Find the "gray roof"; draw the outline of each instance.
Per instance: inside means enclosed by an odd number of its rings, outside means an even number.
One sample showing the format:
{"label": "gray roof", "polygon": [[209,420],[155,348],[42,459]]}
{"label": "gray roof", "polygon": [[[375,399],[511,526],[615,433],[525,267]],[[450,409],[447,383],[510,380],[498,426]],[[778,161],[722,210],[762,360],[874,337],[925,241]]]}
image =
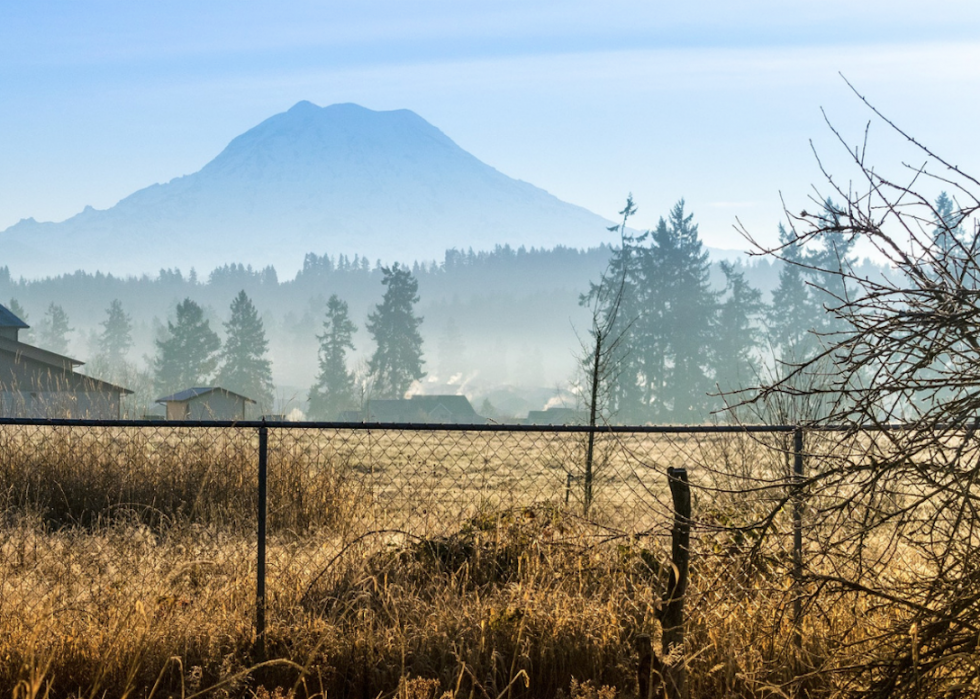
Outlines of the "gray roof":
{"label": "gray roof", "polygon": [[71,372],[74,366],[84,365],[84,362],[52,352],[8,338],[0,337],[0,351],[21,355],[38,362],[46,364],[59,369]]}
{"label": "gray roof", "polygon": [[16,357],[23,357],[51,367],[65,374],[74,376],[82,380],[84,384],[98,391],[113,391],[125,394],[133,394],[131,390],[74,371],[74,367],[83,364],[83,362],[24,343],[0,336],[0,353],[12,354]]}
{"label": "gray roof", "polygon": [[415,395],[409,400],[425,412],[430,413],[441,407],[457,418],[467,418],[480,419],[465,395]]}
{"label": "gray roof", "polygon": [[10,327],[22,329],[26,329],[31,327],[19,318],[3,305],[0,305],[0,327]]}
{"label": "gray roof", "polygon": [[238,397],[249,403],[255,403],[255,401],[249,398],[220,387],[193,387],[195,388],[186,389],[175,394],[157,399],[156,403],[179,402],[185,402],[198,397],[214,392],[221,392],[228,395]]}
{"label": "gray roof", "polygon": [[83,384],[102,392],[117,392],[122,394],[131,395],[135,393],[132,390],[122,387],[82,374],[75,374],[81,378],[82,376]]}
{"label": "gray roof", "polygon": [[376,399],[369,401],[364,417],[367,421],[416,423],[435,422],[463,424],[477,422],[482,420],[464,395],[416,395],[408,399]]}
{"label": "gray roof", "polygon": [[426,413],[417,405],[413,405],[410,401],[402,399],[373,399],[368,402],[365,412],[366,420],[370,422],[407,422],[424,423],[428,421]]}
{"label": "gray roof", "polygon": [[558,407],[552,407],[545,410],[535,411],[536,410],[529,411],[528,416],[525,422],[532,425],[581,425],[588,424],[588,415],[585,411],[572,408]]}

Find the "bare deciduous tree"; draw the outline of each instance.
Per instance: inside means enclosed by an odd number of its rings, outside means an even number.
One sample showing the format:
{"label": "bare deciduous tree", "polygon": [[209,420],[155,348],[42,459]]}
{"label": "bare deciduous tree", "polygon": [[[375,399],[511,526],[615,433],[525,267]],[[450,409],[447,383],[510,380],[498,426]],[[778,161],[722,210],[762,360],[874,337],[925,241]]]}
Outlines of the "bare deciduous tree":
{"label": "bare deciduous tree", "polygon": [[628,334],[635,319],[621,319],[629,269],[628,261],[630,246],[626,225],[636,210],[631,193],[623,210],[619,212],[623,217],[621,224],[607,230],[620,233],[623,258],[620,270],[606,270],[600,279],[580,301],[584,305],[591,302],[592,314],[589,340],[581,342],[583,354],[581,362],[584,373],[584,397],[587,403],[589,431],[587,439],[583,495],[584,509],[587,515],[594,496],[595,462],[595,430],[598,424],[609,418],[602,414],[611,402],[610,396],[623,370],[623,352]]}
{"label": "bare deciduous tree", "polygon": [[[905,133],[854,90],[876,117],[921,157],[922,165],[904,165],[891,175],[868,161],[868,128],[856,148],[828,121],[829,126],[847,153],[855,174],[845,183],[821,165],[828,190],[812,197],[817,211],[787,212],[793,235],[765,252],[794,265],[807,265],[825,293],[826,309],[836,320],[833,331],[822,334],[814,350],[746,399],[748,403],[823,395],[828,405],[816,425],[844,425],[846,436],[809,440],[811,470],[802,486],[807,501],[808,541],[804,581],[813,617],[845,603],[861,609],[869,621],[860,634],[852,628],[836,628],[838,646],[866,660],[845,667],[829,658],[806,658],[814,667],[835,670],[845,694],[873,697],[976,696],[980,690],[980,448],[980,256],[976,215],[980,205],[980,181]],[[824,246],[829,238],[862,241],[888,263],[890,272],[878,278],[863,278],[846,266],[814,266],[798,251]],[[826,211],[827,193],[840,204]]]}

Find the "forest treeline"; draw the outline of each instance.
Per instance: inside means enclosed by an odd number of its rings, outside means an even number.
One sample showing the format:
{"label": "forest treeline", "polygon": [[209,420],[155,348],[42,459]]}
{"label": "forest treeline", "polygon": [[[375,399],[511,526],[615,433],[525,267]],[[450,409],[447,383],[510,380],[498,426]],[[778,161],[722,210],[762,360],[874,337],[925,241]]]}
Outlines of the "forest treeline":
{"label": "forest treeline", "polygon": [[[401,329],[385,326],[396,318],[381,311],[390,300],[392,269],[362,257],[309,253],[295,278],[281,281],[274,269],[227,264],[202,277],[194,270],[161,270],[156,276],[126,277],[81,272],[38,280],[15,279],[0,266],[0,297],[31,324],[35,343],[87,361],[87,372],[135,388],[143,409],[164,392],[214,382],[259,398],[264,411],[294,406],[328,420],[340,409],[355,408],[372,394],[394,395],[422,376],[432,384],[422,390],[468,392],[477,402],[506,386],[514,396],[537,388],[526,407],[540,409],[540,389],[581,386],[582,341],[592,312],[602,313],[609,281],[618,279],[625,291],[615,372],[603,409],[605,419],[620,422],[700,422],[721,404],[717,392],[755,383],[759,373],[803,350],[815,331],[827,330],[826,301],[810,285],[824,281],[807,272],[807,262],[825,263],[828,255],[869,275],[883,272],[869,261],[856,262],[849,241],[838,240],[833,250],[816,250],[798,266],[756,257],[736,262],[711,262],[682,200],[650,232],[623,229],[622,244],[585,250],[498,247],[491,251],[447,251],[444,259],[395,268],[403,285]],[[178,335],[206,325],[209,362],[183,373],[164,358],[166,344],[187,345]],[[380,368],[378,354],[384,335],[417,334],[418,363],[401,375],[399,367]],[[120,343],[110,337],[123,318],[126,326]],[[517,413],[524,404],[517,400],[501,413]],[[236,372],[232,358],[253,368]]]}

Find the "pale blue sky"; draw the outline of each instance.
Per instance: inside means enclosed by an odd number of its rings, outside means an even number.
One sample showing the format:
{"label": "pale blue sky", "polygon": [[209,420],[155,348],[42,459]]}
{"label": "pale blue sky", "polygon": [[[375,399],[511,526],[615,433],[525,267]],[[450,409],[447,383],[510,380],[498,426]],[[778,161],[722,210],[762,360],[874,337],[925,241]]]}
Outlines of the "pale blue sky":
{"label": "pale blue sky", "polygon": [[[980,3],[955,0],[911,1],[735,2],[523,1],[471,2],[456,0],[324,2],[175,2],[43,1],[0,4],[0,231],[23,217],[61,221],[89,204],[104,209],[137,189],[198,170],[239,133],[304,98],[321,105],[352,101],[373,109],[412,108],[470,152],[498,169],[611,218],[631,190],[640,207],[637,225],[652,226],[677,198],[686,197],[708,243],[723,248],[743,245],[731,229],[736,215],[763,237],[774,232],[781,215],[780,191],[795,209],[820,176],[810,149],[810,138],[832,166],[840,156],[819,111],[822,105],[845,134],[859,139],[870,116],[837,75],[842,72],[894,119],[968,170],[980,171],[980,150],[975,127],[980,91]],[[880,126],[872,125],[871,156],[883,165],[914,157]]]}

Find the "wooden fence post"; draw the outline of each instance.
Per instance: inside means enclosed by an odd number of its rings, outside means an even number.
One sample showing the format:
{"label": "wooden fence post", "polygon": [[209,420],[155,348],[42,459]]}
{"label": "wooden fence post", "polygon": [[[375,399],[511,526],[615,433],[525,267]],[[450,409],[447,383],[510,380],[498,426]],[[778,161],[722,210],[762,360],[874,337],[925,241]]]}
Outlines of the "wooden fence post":
{"label": "wooden fence post", "polygon": [[637,675],[638,687],[638,699],[663,699],[663,685],[664,667],[661,661],[653,651],[651,637],[646,634],[641,634],[635,637],[635,644],[638,657]]}
{"label": "wooden fence post", "polygon": [[651,640],[650,636],[644,634],[636,637],[635,643],[638,655],[638,667],[637,671],[638,689],[638,699],[650,699],[650,683],[652,671],[652,658],[653,654]]}
{"label": "wooden fence post", "polygon": [[668,698],[673,699],[688,699],[688,691],[686,655],[684,651],[685,631],[684,600],[688,583],[690,548],[691,498],[687,470],[683,468],[668,468],[667,472],[674,508],[674,519],[671,534],[671,552],[672,564],[661,621],[662,629],[662,649],[665,665],[664,677]]}

